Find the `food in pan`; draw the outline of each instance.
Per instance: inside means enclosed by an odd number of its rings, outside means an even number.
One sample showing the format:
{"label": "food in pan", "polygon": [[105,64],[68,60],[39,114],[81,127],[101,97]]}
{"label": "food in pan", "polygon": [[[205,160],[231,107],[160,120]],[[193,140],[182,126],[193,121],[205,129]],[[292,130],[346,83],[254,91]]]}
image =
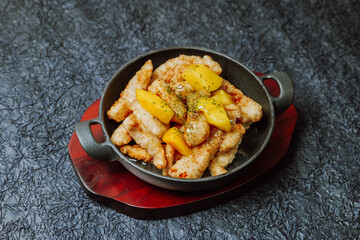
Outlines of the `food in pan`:
{"label": "food in pan", "polygon": [[244,95],[242,91],[220,76],[222,70],[220,65],[207,55],[202,57],[196,56],[181,55],[167,61],[154,70],[151,60],[147,61],[129,82],[118,99],[107,112],[109,118],[120,123],[111,136],[111,140],[122,152],[130,157],[162,169],[162,174],[170,177],[195,179],[202,177],[206,169],[214,176],[226,173],[226,168],[234,159],[247,128],[249,128],[251,123],[259,121],[262,116],[262,106],[250,98]]}

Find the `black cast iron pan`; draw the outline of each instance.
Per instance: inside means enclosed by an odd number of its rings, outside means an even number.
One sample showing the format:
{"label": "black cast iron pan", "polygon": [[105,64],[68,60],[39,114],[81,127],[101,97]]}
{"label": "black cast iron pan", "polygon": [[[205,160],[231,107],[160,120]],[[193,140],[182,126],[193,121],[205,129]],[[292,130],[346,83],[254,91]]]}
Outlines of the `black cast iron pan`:
{"label": "black cast iron pan", "polygon": [[[102,94],[99,110],[99,117],[94,119],[78,123],[75,128],[80,142],[85,151],[91,156],[96,159],[106,161],[119,161],[122,165],[139,178],[156,186],[172,190],[187,191],[200,191],[216,188],[228,183],[236,178],[248,166],[256,159],[266,146],[272,134],[274,125],[275,115],[284,111],[291,105],[293,98],[293,83],[287,74],[279,72],[264,75],[260,77],[256,75],[249,69],[237,61],[223,54],[208,49],[192,47],[177,47],[157,50],[141,55],[130,61],[120,68],[113,76]],[[151,165],[147,165],[123,155],[115,145],[110,140],[111,134],[119,124],[112,120],[108,119],[106,112],[118,98],[121,92],[126,86],[128,82],[147,60],[151,59],[155,69],[160,65],[169,59],[179,56],[180,54],[204,56],[202,55],[209,55],[220,64],[223,70],[221,76],[229,81],[244,92],[248,96],[263,106],[263,116],[261,120],[251,126],[244,136],[237,155],[232,164],[227,167],[228,173],[214,177],[205,172],[203,177],[199,179],[180,179],[163,176],[160,170]],[[269,95],[262,81],[269,78],[274,79],[278,84],[280,88],[280,95],[275,98]],[[101,143],[97,143],[92,134],[90,128],[91,124],[100,124],[104,133],[105,138],[105,142]]]}

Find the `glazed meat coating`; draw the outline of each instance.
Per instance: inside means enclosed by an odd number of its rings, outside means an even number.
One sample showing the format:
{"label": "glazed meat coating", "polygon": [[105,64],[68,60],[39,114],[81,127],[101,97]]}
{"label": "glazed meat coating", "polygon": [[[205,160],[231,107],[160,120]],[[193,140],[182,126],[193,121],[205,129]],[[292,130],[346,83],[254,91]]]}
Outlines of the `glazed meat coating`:
{"label": "glazed meat coating", "polygon": [[235,104],[227,104],[229,105],[224,105],[224,108],[230,121],[232,124],[236,123],[236,120],[241,118],[241,109]]}
{"label": "glazed meat coating", "polygon": [[153,80],[160,79],[172,84],[176,84],[180,81],[184,81],[181,75],[190,65],[197,64],[202,64],[208,67],[218,75],[220,74],[222,70],[220,65],[217,62],[213,61],[211,57],[206,55],[202,58],[198,56],[181,55],[171,59],[166,62],[158,67],[158,68],[154,70],[153,76]]}
{"label": "glazed meat coating", "polygon": [[118,126],[118,127],[113,133],[111,137],[111,141],[117,146],[121,146],[126,144],[130,142],[132,139],[128,132],[127,131],[122,124]]}
{"label": "glazed meat coating", "polygon": [[165,151],[163,149],[161,140],[155,136],[146,132],[142,130],[138,124],[134,124],[134,125],[127,129],[127,130],[130,135],[135,141],[138,144],[147,151],[150,155],[154,157],[153,162],[154,165],[159,169],[163,169],[166,165]]}
{"label": "glazed meat coating", "polygon": [[131,111],[130,107],[132,103],[136,100],[136,96],[135,89],[147,89],[150,83],[152,74],[153,72],[153,68],[152,61],[148,60],[135,75],[129,82],[126,87],[122,92],[119,99],[115,102],[107,112],[109,118],[119,122],[123,121],[126,117]]}
{"label": "glazed meat coating", "polygon": [[241,143],[243,135],[244,135],[246,131],[244,127],[240,123],[238,124],[232,125],[232,127],[230,131],[226,133],[225,134],[221,143],[221,145],[219,151],[220,152],[224,152],[228,151],[234,147],[235,146]]}
{"label": "glazed meat coating", "polygon": [[[153,163],[156,167],[160,169],[164,168],[166,164],[165,153],[164,149],[163,149],[161,140],[155,136],[143,130],[140,126],[135,116],[132,112],[122,123],[122,127],[131,137],[136,143],[153,157]],[[135,153],[136,148],[132,150],[133,155],[137,154],[139,155],[144,153]]]}
{"label": "glazed meat coating", "polygon": [[185,101],[190,93],[193,93],[194,91],[190,85],[190,84],[185,81],[180,81],[180,82],[173,84],[170,85],[172,90],[173,90],[176,95],[183,101]]}
{"label": "glazed meat coating", "polygon": [[133,115],[131,113],[117,128],[113,133],[111,137],[111,141],[117,146],[121,146],[126,144],[130,142],[132,139],[132,138],[128,132],[126,126],[133,123],[134,121],[135,120]]}
{"label": "glazed meat coating", "polygon": [[205,96],[209,96],[209,93],[205,91],[199,91],[201,92],[192,93],[188,94],[187,101],[187,105],[189,109],[187,120],[184,129],[184,137],[186,144],[192,147],[197,145],[205,141],[209,137],[210,133],[210,125],[207,121],[203,113],[195,110],[196,103],[199,98]]}
{"label": "glazed meat coating", "polygon": [[136,118],[137,123],[139,123],[139,124],[143,130],[159,138],[161,138],[168,129],[168,125],[167,125],[163,123],[143,108],[141,106],[138,101],[134,101],[130,108],[133,112],[133,113]]}
{"label": "glazed meat coating", "polygon": [[173,111],[175,115],[173,116],[176,118],[176,122],[184,124],[186,122],[187,114],[187,108],[180,98],[177,97],[177,96],[166,82],[160,80],[156,80],[149,86],[148,91],[149,91],[157,95],[168,104]]}
{"label": "glazed meat coating", "polygon": [[184,135],[184,139],[187,145],[191,147],[195,146],[203,142],[209,137],[210,133],[210,125],[207,121],[203,113],[201,112],[195,112],[193,111],[188,113],[188,116],[187,121],[185,125]]}
{"label": "glazed meat coating", "polygon": [[240,142],[234,146],[234,147],[229,150],[225,152],[217,152],[217,153],[214,157],[209,164],[208,168],[210,172],[211,175],[214,176],[226,173],[227,171],[225,168],[230,164],[231,164],[236,155]]}
{"label": "glazed meat coating", "polygon": [[222,71],[222,69],[220,65],[220,64],[215,61],[208,55],[204,55],[203,58],[203,64],[206,66],[218,75],[220,75]]}
{"label": "glazed meat coating", "polygon": [[182,156],[181,159],[176,162],[170,169],[169,174],[171,177],[193,179],[201,177],[208,166],[210,161],[219,149],[223,134],[224,134],[222,130],[214,128],[209,138],[202,144],[192,148],[193,153],[188,156]]}
{"label": "glazed meat coating", "polygon": [[165,149],[165,154],[167,162],[167,164],[165,168],[164,166],[162,173],[164,176],[168,176],[169,175],[169,171],[170,169],[173,165],[175,158],[176,150],[170,144],[166,144]]}
{"label": "glazed meat coating", "polygon": [[260,120],[262,116],[263,112],[262,111],[262,106],[250,98],[243,94],[243,92],[239,89],[238,89],[228,81],[224,79],[223,82],[222,86],[220,88],[232,96],[235,103],[240,109],[241,111],[240,121],[243,123],[250,122],[256,122]]}
{"label": "glazed meat coating", "polygon": [[132,158],[143,161],[146,163],[150,162],[153,158],[153,156],[148,153],[145,149],[140,146],[136,144],[137,145],[125,145],[120,147],[120,151],[124,154],[125,154]]}
{"label": "glazed meat coating", "polygon": [[221,143],[219,150],[214,157],[210,162],[208,169],[209,169],[211,175],[214,176],[226,173],[228,171],[224,168],[231,164],[236,155],[238,148],[242,141],[242,138],[246,131],[242,124],[233,125],[231,131],[226,133],[225,134]]}

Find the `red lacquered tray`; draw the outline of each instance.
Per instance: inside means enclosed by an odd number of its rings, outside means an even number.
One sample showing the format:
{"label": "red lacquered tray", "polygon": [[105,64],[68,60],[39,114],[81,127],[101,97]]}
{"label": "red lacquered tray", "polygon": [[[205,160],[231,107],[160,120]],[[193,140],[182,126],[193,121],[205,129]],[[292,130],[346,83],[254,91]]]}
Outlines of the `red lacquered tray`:
{"label": "red lacquered tray", "polygon": [[[160,188],[147,183],[138,178],[127,170],[118,162],[106,162],[93,159],[83,150],[75,133],[73,135],[68,145],[69,152],[73,166],[83,188],[88,195],[95,200],[113,208],[118,211],[132,217],[140,219],[160,219],[184,215],[208,209],[238,197],[250,184],[254,180],[262,175],[278,163],[285,155],[289,147],[293,131],[295,127],[297,119],[297,113],[295,108],[292,104],[288,110],[276,117],[273,134],[268,145],[264,151],[254,163],[236,180],[232,183],[218,189],[204,192],[187,193],[172,191]],[[97,118],[99,105],[100,100],[97,100],[87,109],[82,118],[81,121]],[[100,142],[104,137],[100,127],[96,125],[92,125],[92,130],[95,138]],[[277,85],[272,81],[265,80],[265,84],[273,95],[277,94]]]}

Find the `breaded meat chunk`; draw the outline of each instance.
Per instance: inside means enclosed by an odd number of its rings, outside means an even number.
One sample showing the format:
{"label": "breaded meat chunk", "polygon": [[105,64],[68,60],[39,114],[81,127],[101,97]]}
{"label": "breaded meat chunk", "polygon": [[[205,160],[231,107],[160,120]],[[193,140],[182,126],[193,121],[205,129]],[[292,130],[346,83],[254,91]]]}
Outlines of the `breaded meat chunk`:
{"label": "breaded meat chunk", "polygon": [[190,93],[193,93],[194,91],[188,82],[184,81],[180,81],[180,82],[170,85],[172,90],[173,90],[176,95],[182,100],[185,101]]}
{"label": "breaded meat chunk", "polygon": [[184,138],[187,145],[191,147],[201,144],[203,142],[209,137],[210,133],[210,125],[207,121],[203,113],[201,112],[196,112],[192,111],[188,113],[187,123],[186,121],[184,132]]}
{"label": "breaded meat chunk", "polygon": [[149,86],[148,91],[153,93],[157,95],[170,106],[174,113],[174,121],[183,124],[186,122],[187,114],[187,108],[180,98],[177,97],[177,96],[166,82],[160,80],[156,80]]}
{"label": "breaded meat chunk", "polygon": [[173,165],[169,172],[170,177],[193,179],[201,177],[208,166],[210,161],[214,156],[220,147],[220,143],[221,143],[224,132],[220,129],[214,128],[211,133],[210,137],[202,144],[192,148],[192,154],[188,156],[184,156]]}
{"label": "breaded meat chunk", "polygon": [[130,112],[131,112],[130,107],[132,103],[136,100],[136,96],[135,89],[147,89],[150,83],[153,70],[152,60],[148,60],[128,83],[125,89],[121,92],[120,97],[112,106],[107,112],[109,118],[119,122],[123,121]]}
{"label": "breaded meat chunk", "polygon": [[217,62],[213,61],[211,57],[206,55],[202,58],[198,56],[181,55],[171,59],[166,62],[158,67],[158,68],[154,70],[153,76],[153,80],[159,79],[167,82],[168,83],[175,84],[181,81],[184,81],[181,75],[190,65],[197,64],[202,64],[208,67],[218,75],[220,74],[222,70],[220,65]]}
{"label": "breaded meat chunk", "polygon": [[126,144],[130,142],[133,139],[127,131],[127,127],[129,124],[133,124],[135,123],[135,119],[133,115],[134,114],[130,114],[117,128],[113,133],[111,137],[111,141],[117,146],[121,146]]}
{"label": "breaded meat chunk", "polygon": [[204,56],[203,57],[203,62],[202,64],[206,66],[218,75],[222,72],[222,68],[221,68],[220,64],[213,60],[210,56],[206,55]]}
{"label": "breaded meat chunk", "polygon": [[200,92],[192,93],[188,94],[187,101],[187,105],[189,109],[187,120],[184,129],[184,137],[186,144],[192,147],[197,145],[205,141],[209,137],[210,133],[210,125],[206,119],[203,113],[199,111],[196,111],[196,104],[198,99],[205,96],[209,96],[209,93],[205,91],[198,91]]}
{"label": "breaded meat chunk", "polygon": [[154,165],[159,169],[163,169],[166,165],[166,161],[164,148],[162,147],[162,143],[160,139],[153,135],[146,132],[141,129],[138,123],[134,124],[134,125],[127,129],[130,135],[135,141],[138,144],[147,151],[150,155],[154,157],[153,162]]}
{"label": "breaded meat chunk", "polygon": [[226,133],[225,134],[221,143],[221,145],[219,151],[220,152],[224,152],[228,151],[235,146],[241,143],[243,135],[245,134],[246,130],[242,125],[241,123],[233,125],[230,131]]}
{"label": "breaded meat chunk", "polygon": [[209,167],[208,167],[211,175],[214,176],[226,173],[227,171],[225,168],[230,164],[231,164],[236,155],[238,148],[242,141],[242,138],[246,131],[242,124],[233,125],[231,130],[225,134],[221,143],[219,150],[214,157],[210,162]]}
{"label": "breaded meat chunk", "polygon": [[167,162],[166,167],[163,168],[162,173],[165,176],[169,176],[169,170],[173,165],[175,158],[176,150],[170,144],[166,144],[165,149],[165,154]]}
{"label": "breaded meat chunk", "polygon": [[236,123],[236,120],[241,118],[241,111],[240,107],[235,104],[228,104],[223,106],[229,119],[232,124]]}
{"label": "breaded meat chunk", "polygon": [[239,89],[238,89],[228,81],[224,79],[223,82],[222,86],[220,88],[232,96],[235,103],[240,109],[241,111],[240,121],[243,123],[252,122],[256,122],[260,120],[262,116],[263,112],[262,111],[262,106],[250,98],[243,94],[243,92]]}
{"label": "breaded meat chunk", "polygon": [[133,112],[133,113],[136,118],[136,120],[139,124],[143,130],[148,132],[159,138],[161,138],[168,129],[168,125],[166,125],[159,120],[147,111],[141,106],[137,100],[135,101],[134,101],[130,108]]}
{"label": "breaded meat chunk", "polygon": [[224,168],[226,167],[230,164],[231,164],[236,155],[238,147],[241,144],[239,143],[229,150],[225,152],[218,152],[210,162],[209,166],[208,167],[209,170],[211,175],[214,176],[226,173],[228,171]]}
{"label": "breaded meat chunk", "polygon": [[120,147],[120,151],[124,154],[125,154],[132,158],[143,161],[146,163],[150,162],[153,158],[153,156],[148,153],[145,149],[138,145],[125,145]]}

